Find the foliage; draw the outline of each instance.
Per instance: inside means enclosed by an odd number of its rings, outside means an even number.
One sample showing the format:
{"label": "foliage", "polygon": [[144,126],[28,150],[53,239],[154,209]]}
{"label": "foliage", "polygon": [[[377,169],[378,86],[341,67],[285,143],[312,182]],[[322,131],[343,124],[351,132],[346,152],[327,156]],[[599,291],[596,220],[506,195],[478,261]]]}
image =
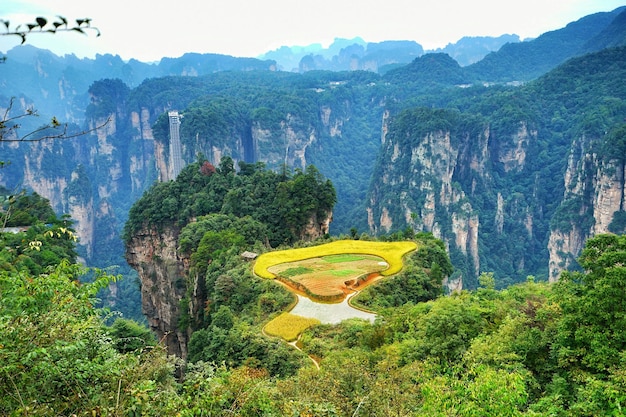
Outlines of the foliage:
{"label": "foliage", "polygon": [[0,270],[13,272],[26,271],[35,275],[45,272],[47,268],[58,264],[63,260],[74,262],[78,256],[75,250],[76,236],[74,231],[71,227],[71,221],[66,217],[58,219],[51,210],[48,201],[35,194],[28,195],[23,194],[16,196],[8,196],[8,207],[4,213],[7,226],[18,225],[15,232],[8,230],[0,232],[0,244],[4,249],[0,254]]}
{"label": "foliage", "polygon": [[131,89],[119,79],[105,79],[94,82],[89,88],[88,92],[91,97],[91,102],[87,107],[85,115],[91,119],[105,119],[118,112],[118,107],[127,101]]}
{"label": "foliage", "polygon": [[[130,210],[129,219],[125,226],[124,236],[127,243],[134,233],[145,227],[153,227],[160,231],[165,225],[173,224],[182,227],[189,223],[191,219],[210,214],[222,213],[237,218],[250,218],[260,227],[259,222],[267,228],[264,233],[255,237],[263,242],[265,236],[271,245],[294,242],[300,238],[311,218],[324,219],[331,211],[336,198],[333,186],[311,165],[303,172],[298,170],[294,175],[280,174],[264,169],[263,164],[240,164],[240,172],[236,174],[231,157],[223,157],[215,174],[203,173],[201,169],[204,161],[188,165],[179,175],[175,181],[156,184],[139,199]],[[192,249],[185,243],[185,250]]]}
{"label": "foliage", "polygon": [[68,123],[62,123],[54,116],[46,123],[30,130],[25,134],[19,133],[22,126],[20,123],[32,117],[38,117],[39,115],[36,109],[32,107],[28,107],[22,112],[18,112],[17,114],[13,111],[15,98],[11,98],[0,119],[0,142],[36,142],[49,139],[69,139],[86,135],[99,129],[107,125],[110,121],[110,118],[93,128],[80,130],[76,129]]}
{"label": "foliage", "polygon": [[305,359],[301,353],[287,345],[281,340],[261,335],[260,327],[252,327],[241,322],[236,322],[232,328],[228,329],[221,328],[214,325],[194,332],[189,343],[189,361],[194,362],[205,361],[203,362],[223,363],[232,368],[244,365],[266,370],[270,375],[286,377],[294,374],[303,366]]}
{"label": "foliage", "polygon": [[[265,337],[258,323],[287,305],[276,298],[282,293],[272,281],[253,278],[249,266],[223,251],[207,266],[205,280],[211,292],[207,326],[193,333],[189,346],[189,362],[177,369],[185,375],[176,383],[173,364],[141,325],[127,320],[117,320],[110,328],[104,325],[101,311],[94,308],[97,292],[116,278],[96,270],[93,284],[81,284],[78,279],[85,269],[64,260],[41,275],[11,271],[0,274],[0,413],[8,415],[94,415],[203,415],[296,415],[304,413],[325,416],[378,415],[479,415],[483,416],[590,415],[618,415],[626,390],[622,360],[625,350],[624,321],[625,236],[601,235],[589,240],[579,261],[585,272],[566,273],[558,284],[527,282],[496,291],[492,273],[483,273],[481,289],[444,296],[425,302],[410,300],[390,309],[380,305],[379,318],[374,324],[353,318],[336,325],[313,325],[308,319],[298,345],[320,365],[319,370],[300,352],[282,341]],[[451,270],[440,242],[429,234],[418,234],[418,248],[407,257],[404,272],[410,277],[430,269],[431,279]],[[212,225],[222,225],[222,231],[234,232],[232,216],[212,215],[200,220],[204,226],[186,231],[187,246],[193,254]],[[292,339],[283,332],[296,322],[285,312],[266,326],[265,331]],[[395,296],[411,287],[397,287]]]}
{"label": "foliage", "polygon": [[589,239],[579,259],[580,264],[586,272],[567,272],[563,274],[558,285],[561,305],[565,317],[559,334],[562,349],[559,353],[561,363],[578,368],[585,372],[605,374],[608,370],[621,365],[621,357],[626,348],[626,341],[623,334],[626,306],[625,284],[626,276],[626,236],[608,235],[600,235]]}
{"label": "foliage", "polygon": [[164,362],[158,365],[159,348],[152,352],[143,350],[149,345],[142,343],[133,346],[143,352],[143,357],[121,354],[101,322],[99,311],[94,308],[96,293],[116,278],[99,272],[92,284],[81,284],[78,277],[85,272],[80,266],[65,261],[38,276],[23,272],[0,274],[0,345],[0,413],[4,415],[30,415],[71,414],[90,415],[100,409],[107,413],[116,413],[126,408],[133,399],[133,391],[137,386],[151,380],[166,385],[172,381],[172,368]]}
{"label": "foliage", "polygon": [[5,227],[30,226],[38,222],[49,223],[57,220],[56,215],[50,206],[49,201],[36,193],[27,194],[23,191],[17,194],[13,194],[4,188],[0,188],[0,197],[2,200],[2,205],[0,213],[0,224]]}
{"label": "foliage", "polygon": [[100,34],[99,30],[95,27],[91,26],[91,18],[76,19],[75,22],[69,22],[64,16],[56,16],[55,20],[48,26],[48,19],[41,17],[36,17],[35,22],[24,24],[20,24],[12,27],[10,21],[2,19],[0,21],[4,27],[4,32],[0,32],[0,36],[16,36],[20,38],[23,45],[29,36],[36,34],[55,34],[61,32],[76,32],[84,34],[88,31],[95,31],[97,38]]}
{"label": "foliage", "polygon": [[113,343],[118,352],[122,353],[137,352],[146,348],[155,346],[156,342],[155,338],[151,331],[143,325],[129,319],[117,318],[110,327],[109,331]]}

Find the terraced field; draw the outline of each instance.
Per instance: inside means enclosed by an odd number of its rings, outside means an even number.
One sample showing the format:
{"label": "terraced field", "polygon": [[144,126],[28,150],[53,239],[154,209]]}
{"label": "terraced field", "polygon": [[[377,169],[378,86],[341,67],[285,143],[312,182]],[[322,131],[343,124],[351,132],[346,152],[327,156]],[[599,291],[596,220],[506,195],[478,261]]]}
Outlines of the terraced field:
{"label": "terraced field", "polygon": [[286,285],[292,284],[313,298],[328,301],[336,299],[340,301],[349,293],[359,289],[360,285],[378,276],[380,272],[388,268],[388,264],[380,257],[369,255],[335,255],[279,264],[267,269]]}
{"label": "terraced field", "polygon": [[264,253],[259,256],[254,266],[255,275],[266,278],[276,278],[287,285],[296,292],[303,294],[317,301],[334,302],[341,302],[346,295],[361,288],[380,275],[385,276],[392,275],[400,271],[403,265],[402,260],[403,256],[417,248],[416,242],[380,242],[349,240],[341,240],[317,246]]}
{"label": "terraced field", "polygon": [[[344,240],[313,247],[270,252],[263,254],[256,259],[253,272],[260,277],[279,280],[298,295],[299,303],[290,313],[284,313],[270,321],[265,328],[266,333],[291,341],[307,328],[319,322],[326,323],[337,323],[345,318],[357,317],[372,320],[375,315],[352,308],[345,298],[381,276],[392,275],[402,270],[402,256],[418,248],[415,242],[376,242]],[[349,311],[354,309],[354,315]]]}

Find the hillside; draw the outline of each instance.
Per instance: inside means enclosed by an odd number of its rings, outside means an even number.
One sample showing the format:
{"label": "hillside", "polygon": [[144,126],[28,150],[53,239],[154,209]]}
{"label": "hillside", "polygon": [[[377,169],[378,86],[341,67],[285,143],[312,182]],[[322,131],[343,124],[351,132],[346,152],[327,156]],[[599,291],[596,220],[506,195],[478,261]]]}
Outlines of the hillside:
{"label": "hillside", "polygon": [[[102,318],[106,311],[93,308],[97,291],[116,279],[100,271],[91,271],[92,284],[80,283],[87,271],[66,261],[54,261],[44,275],[33,271],[0,271],[0,370],[8,377],[0,379],[0,413],[7,415],[132,415],[157,416],[177,414],[195,416],[206,414],[239,416],[312,414],[318,416],[384,415],[481,415],[485,416],[590,415],[618,415],[626,388],[622,378],[624,290],[626,247],[625,236],[599,235],[589,240],[579,260],[587,272],[564,273],[557,284],[528,281],[497,292],[492,274],[481,274],[479,290],[460,292],[416,304],[399,300],[393,309],[380,306],[376,323],[352,318],[335,325],[314,325],[300,337],[298,350],[277,339],[261,335],[259,322],[290,302],[282,287],[249,275],[250,265],[241,262],[236,253],[212,252],[211,276],[216,275],[204,328],[194,331],[190,341],[188,361],[173,358],[140,326],[125,319],[107,325]],[[407,284],[432,277],[432,259],[445,257],[442,243],[425,234],[413,237],[421,248],[407,260],[408,266],[384,288],[386,303],[407,294]],[[59,243],[66,247],[67,238],[42,242],[41,250],[54,250]],[[7,234],[0,231],[0,239],[6,245]],[[305,355],[315,358],[318,368]]]}
{"label": "hillside", "polygon": [[[546,33],[531,41],[504,45],[501,49],[488,55],[484,59],[469,66],[468,70],[475,78],[485,82],[493,82],[526,81],[536,78],[569,59],[590,52],[594,52],[608,46],[606,39],[601,39],[601,33],[615,22],[616,26],[621,13],[626,12],[623,7],[608,13],[598,13],[590,15],[569,24],[564,28]],[[624,45],[619,40],[618,32],[614,32],[607,36],[614,40],[612,46]]]}

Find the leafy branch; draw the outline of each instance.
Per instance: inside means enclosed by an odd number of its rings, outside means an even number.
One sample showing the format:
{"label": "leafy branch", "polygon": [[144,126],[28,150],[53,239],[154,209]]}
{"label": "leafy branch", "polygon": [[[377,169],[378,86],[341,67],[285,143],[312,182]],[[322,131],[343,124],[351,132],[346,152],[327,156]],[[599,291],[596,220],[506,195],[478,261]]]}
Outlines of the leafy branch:
{"label": "leafy branch", "polygon": [[4,25],[4,32],[0,32],[0,36],[17,36],[21,38],[21,44],[24,44],[30,35],[44,33],[55,34],[59,32],[75,32],[87,34],[87,31],[95,31],[97,37],[101,36],[98,28],[91,25],[91,18],[76,19],[74,23],[69,22],[64,16],[56,16],[56,18],[50,25],[46,18],[42,17],[37,17],[33,23],[22,24],[12,27],[9,20],[0,19],[0,26]]}
{"label": "leafy branch", "polygon": [[14,98],[12,98],[0,121],[0,142],[31,142],[49,139],[68,139],[84,135],[95,131],[105,126],[111,121],[110,117],[103,123],[90,129],[72,133],[68,133],[68,124],[59,122],[56,117],[53,116],[50,122],[22,136],[18,132],[21,125],[15,122],[23,118],[32,116],[37,117],[39,116],[36,109],[28,108],[23,113],[16,116],[11,116],[10,112],[13,106]]}

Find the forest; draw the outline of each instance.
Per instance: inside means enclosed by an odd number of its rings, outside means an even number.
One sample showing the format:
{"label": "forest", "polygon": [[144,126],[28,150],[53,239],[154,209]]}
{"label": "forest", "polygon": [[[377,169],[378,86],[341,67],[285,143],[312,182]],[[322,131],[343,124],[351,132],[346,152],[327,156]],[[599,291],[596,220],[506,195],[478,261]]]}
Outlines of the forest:
{"label": "forest", "polygon": [[[15,217],[38,206],[40,215],[31,218],[28,232],[0,234],[5,247],[0,282],[0,361],[3,375],[0,379],[0,412],[4,415],[85,415],[138,416],[262,415],[369,416],[387,415],[580,416],[619,415],[626,393],[623,365],[626,262],[626,237],[607,234],[589,239],[578,261],[585,271],[564,273],[556,284],[542,283],[529,276],[526,281],[497,291],[492,273],[482,273],[478,290],[443,295],[440,278],[432,275],[433,262],[441,263],[446,274],[452,269],[441,242],[428,234],[407,236],[399,234],[388,238],[417,240],[423,249],[412,254],[401,274],[372,287],[363,302],[379,314],[375,323],[354,319],[335,325],[316,325],[300,337],[300,351],[260,333],[260,323],[290,304],[292,295],[276,283],[254,277],[236,250],[224,250],[213,243],[206,277],[216,276],[211,293],[211,309],[191,338],[187,362],[169,355],[146,328],[98,305],[97,292],[119,278],[103,270],[88,270],[74,263],[73,232],[68,224],[54,218],[44,200],[36,196],[21,196],[13,206]],[[223,232],[206,231],[199,245],[232,238],[234,230],[226,228]],[[235,225],[232,216],[213,214],[206,221]],[[193,245],[195,233],[180,234]],[[307,354],[319,360],[320,370],[313,366]]]}

